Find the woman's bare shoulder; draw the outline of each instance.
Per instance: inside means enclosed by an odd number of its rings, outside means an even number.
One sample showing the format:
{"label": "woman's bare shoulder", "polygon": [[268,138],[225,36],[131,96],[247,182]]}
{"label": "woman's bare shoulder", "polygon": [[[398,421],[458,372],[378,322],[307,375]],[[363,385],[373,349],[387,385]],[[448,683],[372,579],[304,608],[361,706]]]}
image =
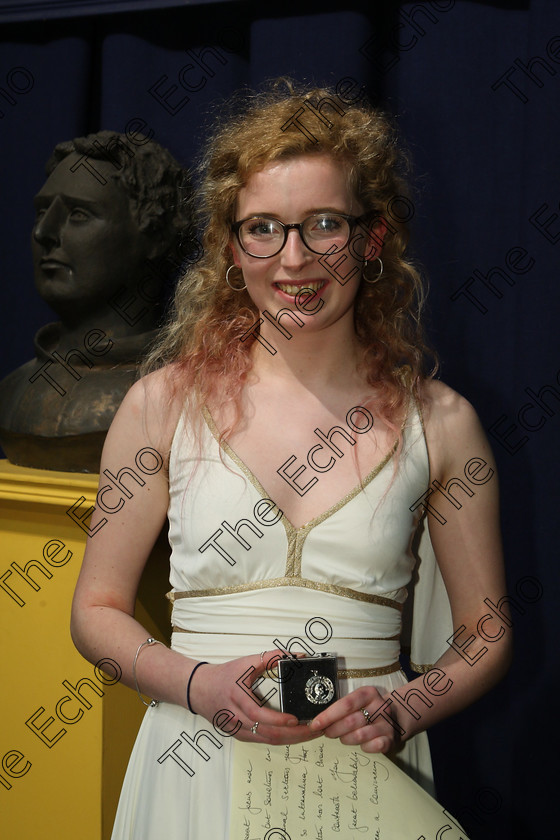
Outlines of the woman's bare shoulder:
{"label": "woman's bare shoulder", "polygon": [[478,455],[492,457],[490,448],[476,411],[471,403],[463,396],[446,384],[437,379],[422,383],[421,393],[424,424],[431,464],[438,471],[447,472],[454,465],[471,457],[473,452]]}
{"label": "woman's bare shoulder", "polygon": [[140,435],[147,445],[153,446],[159,452],[168,454],[179,418],[185,402],[184,394],[181,390],[176,367],[169,365],[146,375],[133,384],[125,396],[116,414],[108,434],[108,440],[130,436],[134,438]]}
{"label": "woman's bare shoulder", "polygon": [[477,414],[471,403],[462,395],[440,380],[431,379],[422,383],[421,390],[422,408],[425,421],[429,423],[447,424],[456,422],[467,423],[477,419]]}

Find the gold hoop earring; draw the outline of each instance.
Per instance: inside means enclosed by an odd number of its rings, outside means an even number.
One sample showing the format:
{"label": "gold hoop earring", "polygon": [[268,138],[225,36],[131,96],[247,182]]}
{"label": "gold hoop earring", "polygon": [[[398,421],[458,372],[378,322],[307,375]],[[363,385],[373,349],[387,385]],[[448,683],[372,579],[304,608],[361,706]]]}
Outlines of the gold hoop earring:
{"label": "gold hoop earring", "polygon": [[[382,259],[379,257],[375,258],[379,261],[380,267],[379,273],[373,279],[369,279],[363,274],[364,281],[371,285],[375,284],[379,280],[383,273],[384,269]],[[368,261],[365,261],[364,270]]]}
{"label": "gold hoop earring", "polygon": [[229,280],[229,274],[232,269],[236,268],[236,266],[232,264],[227,270],[225,278],[227,284],[232,290],[237,291],[241,291],[245,290],[247,287],[245,284],[244,286],[239,288],[232,286]]}

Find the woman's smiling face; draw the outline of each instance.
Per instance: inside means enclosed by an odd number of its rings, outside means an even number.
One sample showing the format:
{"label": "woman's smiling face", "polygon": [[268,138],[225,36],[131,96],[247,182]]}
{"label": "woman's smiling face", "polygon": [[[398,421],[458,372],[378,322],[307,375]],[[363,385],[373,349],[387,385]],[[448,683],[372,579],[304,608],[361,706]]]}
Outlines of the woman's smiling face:
{"label": "woman's smiling face", "polygon": [[[322,329],[341,318],[348,318],[353,326],[353,306],[361,278],[363,263],[347,246],[341,252],[325,258],[306,247],[297,229],[288,231],[286,243],[279,253],[266,259],[250,256],[242,250],[236,238],[232,236],[231,245],[236,265],[241,268],[248,293],[261,313],[265,310],[275,317],[280,309],[290,309],[297,312],[296,295],[301,289],[312,288],[316,294],[312,301],[298,308],[303,312],[306,330]],[[236,221],[258,216],[276,219],[286,224],[299,223],[314,213],[336,213],[355,217],[362,215],[363,209],[347,183],[347,175],[343,165],[326,155],[303,155],[270,164],[250,177],[245,187],[239,191],[236,208]],[[342,259],[336,273],[332,266]]]}

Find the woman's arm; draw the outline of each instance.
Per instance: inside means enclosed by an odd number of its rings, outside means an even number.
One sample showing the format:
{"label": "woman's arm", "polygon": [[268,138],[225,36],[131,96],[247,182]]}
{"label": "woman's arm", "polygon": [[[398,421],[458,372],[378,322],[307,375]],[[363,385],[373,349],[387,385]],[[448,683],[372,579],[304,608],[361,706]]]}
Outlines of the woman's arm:
{"label": "woman's arm", "polygon": [[[101,463],[100,487],[109,483],[107,472],[117,477],[132,495],[114,513],[105,514],[97,508],[92,517],[92,531],[104,516],[108,521],[89,538],[72,606],[71,631],[75,645],[85,658],[95,663],[104,658],[115,660],[122,670],[122,682],[134,689],[133,661],[138,648],[150,635],[133,617],[137,590],[142,572],[166,517],[169,500],[167,469],[162,469],[152,475],[141,475],[146,484],[140,486],[125,468],[135,469],[136,456],[143,448],[152,447],[166,462],[180,410],[176,404],[168,405],[164,371],[160,371],[135,384],[128,393],[117,413],[107,436]],[[269,651],[263,657],[258,653],[216,665],[205,664],[193,677],[190,695],[191,707],[210,721],[219,720],[218,726],[227,726],[226,733],[242,740],[274,744],[300,743],[317,736],[293,716],[260,706],[238,682],[245,675],[256,681],[266,669],[266,664],[277,651]],[[147,696],[186,707],[186,689],[189,678],[197,662],[161,645],[143,647],[137,662],[136,672],[140,688]],[[106,506],[118,507],[119,493],[107,491],[102,498]],[[252,733],[250,727],[259,720],[258,733]]]}
{"label": "woman's arm", "polygon": [[[400,705],[398,716],[407,738],[471,704],[504,677],[511,660],[511,632],[505,623],[500,621],[485,604],[485,598],[497,604],[506,594],[500,527],[498,478],[493,455],[477,415],[470,403],[443,383],[435,381],[429,384],[425,429],[430,461],[431,487],[434,491],[428,500],[432,508],[427,515],[431,540],[450,600],[455,641],[434,665],[444,673],[437,686],[443,693],[433,696],[423,686],[423,694],[433,702],[432,708],[422,703],[412,703],[421,717],[418,721]],[[488,637],[499,636],[495,642],[486,641],[479,631],[479,622],[488,614],[493,617],[484,623],[482,633]],[[419,687],[423,680],[421,676],[408,685]]]}
{"label": "woman's arm", "polygon": [[[150,635],[133,617],[138,584],[149,555],[165,521],[169,497],[166,463],[179,412],[175,405],[166,405],[165,371],[159,371],[133,385],[120,406],[106,438],[100,469],[100,488],[110,483],[105,470],[118,477],[132,496],[128,498],[117,490],[105,492],[102,499],[108,507],[118,507],[122,499],[120,510],[107,515],[97,507],[92,517],[91,530],[105,517],[106,522],[88,541],[73,601],[70,632],[78,650],[93,663],[107,657],[116,661],[122,670],[122,682],[134,688],[132,665],[136,649]],[[186,680],[195,663],[159,645],[143,649],[137,663],[138,680],[143,692],[152,697],[184,705]],[[166,464],[154,475],[144,475],[136,465],[136,455],[147,446],[156,450]],[[126,469],[135,471],[146,484],[140,485]]]}
{"label": "woman's arm", "polygon": [[[455,639],[456,646],[464,645],[470,636],[475,636],[472,644],[460,652],[450,647],[434,665],[443,674],[432,673],[432,691],[428,691],[422,675],[396,691],[401,698],[412,689],[417,689],[428,702],[411,693],[404,705],[393,697],[382,697],[372,686],[358,689],[321,714],[311,728],[326,729],[327,736],[340,737],[343,743],[361,744],[366,752],[390,751],[401,736],[405,740],[472,703],[505,675],[511,658],[511,631],[501,634],[498,618],[485,624],[487,636],[500,635],[499,640],[490,643],[481,638],[477,629],[480,620],[490,612],[483,599],[491,599],[494,605],[506,594],[499,521],[498,479],[492,452],[474,409],[465,399],[439,381],[427,385],[425,429],[430,461],[430,481],[433,492],[427,500],[433,512],[427,513],[431,539],[450,600],[454,631],[465,628]],[[383,704],[386,715],[380,715],[373,724],[365,725],[361,710],[368,704],[371,715]],[[406,705],[416,711],[416,716],[407,709]],[[469,480],[474,474],[476,482]]]}

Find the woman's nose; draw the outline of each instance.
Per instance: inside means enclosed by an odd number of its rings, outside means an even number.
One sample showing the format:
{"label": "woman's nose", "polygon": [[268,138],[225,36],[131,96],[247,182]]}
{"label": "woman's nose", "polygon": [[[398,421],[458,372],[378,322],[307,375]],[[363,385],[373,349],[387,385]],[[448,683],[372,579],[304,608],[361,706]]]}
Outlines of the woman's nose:
{"label": "woman's nose", "polygon": [[281,253],[282,265],[288,268],[299,268],[314,259],[314,255],[306,246],[297,229],[288,230],[287,241]]}
{"label": "woman's nose", "polygon": [[64,208],[60,199],[57,197],[44,209],[34,225],[33,232],[33,238],[41,245],[46,246],[59,245],[62,225],[64,220]]}

